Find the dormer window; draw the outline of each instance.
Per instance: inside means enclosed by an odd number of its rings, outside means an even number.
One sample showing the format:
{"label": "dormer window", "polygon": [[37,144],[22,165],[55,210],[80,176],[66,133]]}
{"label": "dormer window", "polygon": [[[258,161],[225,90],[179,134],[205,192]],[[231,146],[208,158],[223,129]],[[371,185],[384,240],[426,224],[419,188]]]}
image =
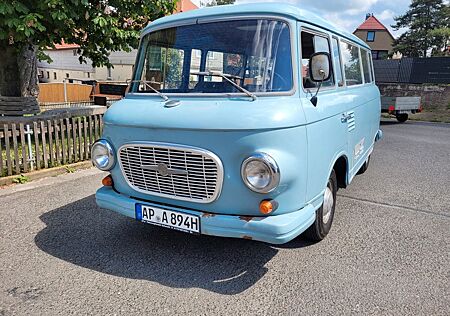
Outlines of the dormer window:
{"label": "dormer window", "polygon": [[369,31],[368,30],[367,35],[366,41],[369,42],[374,42],[375,38],[375,31]]}

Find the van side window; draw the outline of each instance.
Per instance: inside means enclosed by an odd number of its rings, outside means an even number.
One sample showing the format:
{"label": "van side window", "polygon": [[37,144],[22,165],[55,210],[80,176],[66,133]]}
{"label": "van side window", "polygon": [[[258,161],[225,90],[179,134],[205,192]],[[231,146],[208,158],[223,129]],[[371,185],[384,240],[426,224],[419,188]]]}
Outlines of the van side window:
{"label": "van side window", "polygon": [[332,41],[333,45],[333,57],[335,70],[337,82],[339,87],[343,86],[344,84],[342,70],[340,56],[340,51],[338,41],[338,39],[333,37]]}
{"label": "van side window", "polygon": [[371,52],[368,52],[368,60],[370,68],[371,73],[372,81],[375,82],[375,75],[373,65],[372,55]]}
{"label": "van side window", "polygon": [[[318,85],[310,79],[309,72],[309,61],[311,57],[314,53],[321,52],[327,52],[331,56],[329,39],[327,37],[302,31],[301,36],[301,47],[302,59],[301,61],[303,86],[307,89],[310,88],[314,88]],[[331,75],[329,80],[323,82],[322,87],[330,86],[334,86],[334,76],[331,70]]]}
{"label": "van side window", "polygon": [[362,84],[362,78],[360,62],[359,53],[359,49],[355,46],[351,44],[345,42],[341,42],[341,48],[342,58],[344,69],[346,84],[347,86],[351,86],[355,85]]}
{"label": "van side window", "polygon": [[369,64],[368,54],[366,50],[360,49],[360,53],[362,62],[363,69],[364,81],[366,83],[370,83],[372,82],[372,78],[370,69]]}

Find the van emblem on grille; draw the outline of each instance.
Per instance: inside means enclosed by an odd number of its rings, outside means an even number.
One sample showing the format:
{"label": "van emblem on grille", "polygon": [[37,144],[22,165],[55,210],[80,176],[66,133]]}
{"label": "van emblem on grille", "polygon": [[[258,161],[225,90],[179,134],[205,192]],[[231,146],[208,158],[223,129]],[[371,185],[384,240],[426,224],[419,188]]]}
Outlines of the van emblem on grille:
{"label": "van emblem on grille", "polygon": [[169,169],[167,165],[163,163],[161,163],[157,165],[157,172],[162,176],[168,176],[169,174]]}
{"label": "van emblem on grille", "polygon": [[160,163],[156,165],[141,165],[141,169],[155,171],[160,175],[164,177],[168,176],[169,175],[187,175],[189,171],[182,169],[178,169],[170,168],[164,163]]}

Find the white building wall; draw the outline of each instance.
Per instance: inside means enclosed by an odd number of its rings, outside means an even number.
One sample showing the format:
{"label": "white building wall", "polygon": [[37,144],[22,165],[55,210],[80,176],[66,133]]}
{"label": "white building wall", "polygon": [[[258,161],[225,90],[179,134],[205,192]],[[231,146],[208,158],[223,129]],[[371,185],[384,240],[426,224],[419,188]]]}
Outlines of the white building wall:
{"label": "white building wall", "polygon": [[46,50],[45,52],[53,61],[49,63],[45,61],[38,61],[38,72],[41,82],[62,82],[64,78],[79,79],[93,79],[94,77],[95,70],[92,66],[92,62],[89,60],[82,64],[78,61],[79,56],[77,53],[76,49],[62,49],[60,50]]}
{"label": "white building wall", "polygon": [[[129,52],[120,51],[111,53],[109,58],[114,67],[109,69],[106,67],[93,68],[91,60],[87,60],[87,63],[80,64],[76,49],[66,49],[62,50],[47,50],[45,53],[49,55],[53,61],[52,63],[42,62],[38,62],[38,71],[41,82],[62,82],[65,78],[86,80],[93,79],[100,81],[115,81],[124,82],[131,79],[137,54],[137,50],[133,50]],[[213,70],[223,70],[223,59],[221,54],[215,52],[214,56],[208,57],[208,69]],[[193,71],[198,70],[200,62],[200,54],[193,54],[191,64]]]}
{"label": "white building wall", "polygon": [[129,52],[119,51],[110,53],[109,59],[111,63],[114,67],[108,70],[107,67],[100,67],[95,69],[95,79],[99,81],[104,81],[108,80],[113,81],[126,81],[131,79],[135,61],[136,59],[137,51],[136,49]]}

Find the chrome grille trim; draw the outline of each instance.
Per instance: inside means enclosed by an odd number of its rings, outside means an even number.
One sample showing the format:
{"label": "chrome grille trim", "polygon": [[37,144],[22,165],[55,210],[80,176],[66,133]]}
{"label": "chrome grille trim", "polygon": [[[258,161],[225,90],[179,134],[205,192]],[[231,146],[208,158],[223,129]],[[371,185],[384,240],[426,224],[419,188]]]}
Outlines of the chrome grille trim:
{"label": "chrome grille trim", "polygon": [[[202,149],[194,147],[176,144],[145,142],[132,142],[121,146],[118,151],[118,158],[121,171],[129,186],[135,190],[142,193],[179,200],[201,203],[210,203],[217,199],[221,191],[223,180],[223,166],[219,158],[212,152]],[[162,176],[155,168],[158,164],[165,164],[170,170],[187,171],[187,174],[178,174],[175,172],[166,176]]]}

